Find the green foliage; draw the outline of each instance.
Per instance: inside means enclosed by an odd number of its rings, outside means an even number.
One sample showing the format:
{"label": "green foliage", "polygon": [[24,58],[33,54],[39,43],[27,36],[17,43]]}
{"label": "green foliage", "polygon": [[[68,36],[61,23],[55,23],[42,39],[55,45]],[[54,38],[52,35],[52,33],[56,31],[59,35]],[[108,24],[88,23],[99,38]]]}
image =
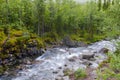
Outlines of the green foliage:
{"label": "green foliage", "polygon": [[[120,28],[119,30],[120,23],[119,19],[120,19],[119,13],[120,9],[119,10],[120,5],[118,4],[119,2],[119,0],[114,0],[114,4],[112,5],[110,0],[104,0],[104,2],[103,2],[100,0],[99,0],[97,4],[95,1],[91,0],[90,2],[83,4],[76,3],[74,0],[45,0],[33,0],[35,1],[29,0],[7,0],[8,2],[6,3],[5,1],[1,0],[0,3],[1,3],[0,8],[0,27],[7,28],[13,28],[17,30],[20,30],[26,29],[34,33],[37,33],[39,37],[40,36],[43,36],[47,34],[51,38],[53,37],[55,41],[57,40],[58,36],[61,37],[68,34],[72,36],[74,34],[79,34],[78,39],[75,39],[75,36],[74,39],[76,40],[80,40],[79,37],[84,41],[88,42],[92,42],[103,39],[104,38],[98,37],[103,35],[106,37],[112,37],[120,35]],[[22,34],[18,31],[18,33],[16,32],[14,33],[17,33],[16,36],[21,36]],[[11,34],[15,35],[12,31]]]}
{"label": "green foliage", "polygon": [[0,31],[0,41],[4,40],[6,38],[4,32],[2,31]]}
{"label": "green foliage", "polygon": [[115,71],[119,71],[120,73],[120,59],[119,61],[120,57],[120,54],[116,55],[112,54],[109,56],[111,57],[110,62],[110,67]]}
{"label": "green foliage", "polygon": [[0,74],[4,72],[4,70],[2,66],[0,66]]}
{"label": "green foliage", "polygon": [[10,47],[14,47],[15,46],[17,41],[16,40],[15,38],[11,38],[13,39],[9,39],[6,44],[6,46]]}
{"label": "green foliage", "polygon": [[72,72],[70,69],[66,69],[65,71],[64,69],[64,74],[65,76],[69,76]]}
{"label": "green foliage", "polygon": [[109,66],[101,66],[105,69],[104,70],[98,69],[98,80],[102,79],[103,80],[111,79],[112,80],[120,80],[120,50],[119,52],[120,48],[118,45],[118,51],[117,49],[116,53],[112,54],[114,53],[108,53],[109,58],[106,64]]}
{"label": "green foliage", "polygon": [[81,78],[85,78],[87,75],[85,71],[80,69],[78,69],[74,74],[76,79],[74,80],[79,80]]}

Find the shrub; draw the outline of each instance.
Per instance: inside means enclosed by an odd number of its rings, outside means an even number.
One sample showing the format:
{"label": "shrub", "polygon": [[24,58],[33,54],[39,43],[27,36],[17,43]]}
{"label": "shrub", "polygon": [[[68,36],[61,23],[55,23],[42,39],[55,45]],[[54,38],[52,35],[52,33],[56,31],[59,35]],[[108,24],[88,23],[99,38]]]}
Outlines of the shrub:
{"label": "shrub", "polygon": [[85,78],[87,76],[85,71],[81,69],[79,69],[75,72],[75,76],[76,80],[79,80],[81,78]]}

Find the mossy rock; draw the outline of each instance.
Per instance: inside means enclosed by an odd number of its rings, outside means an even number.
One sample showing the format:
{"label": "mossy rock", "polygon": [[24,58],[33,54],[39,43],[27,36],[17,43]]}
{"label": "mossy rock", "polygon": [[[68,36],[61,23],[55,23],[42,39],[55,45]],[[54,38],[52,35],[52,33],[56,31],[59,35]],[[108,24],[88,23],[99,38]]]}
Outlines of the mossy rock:
{"label": "mossy rock", "polygon": [[41,38],[37,38],[36,40],[38,43],[37,47],[40,48],[46,47],[45,46],[45,45],[42,39]]}
{"label": "mossy rock", "polygon": [[44,43],[42,39],[41,38],[37,38],[35,39],[29,39],[27,42],[28,45],[35,46],[39,48],[40,48],[44,47]]}
{"label": "mossy rock", "polygon": [[23,31],[19,30],[11,30],[10,32],[10,36],[13,37],[21,37],[23,35]]}
{"label": "mossy rock", "polygon": [[35,39],[39,37],[35,34],[32,34],[31,32],[30,37],[31,39]]}
{"label": "mossy rock", "polygon": [[37,46],[38,42],[37,43],[36,39],[29,39],[26,43],[27,45],[33,47]]}
{"label": "mossy rock", "polygon": [[2,75],[4,71],[4,67],[2,66],[0,66],[0,75]]}
{"label": "mossy rock", "polygon": [[0,58],[3,59],[8,58],[10,56],[8,54],[4,53],[0,53]]}
{"label": "mossy rock", "polygon": [[17,38],[17,44],[22,45],[27,43],[27,41],[31,38],[28,36],[24,36]]}
{"label": "mossy rock", "polygon": [[6,38],[6,36],[3,31],[1,32],[0,33],[0,42],[3,42]]}
{"label": "mossy rock", "polygon": [[5,46],[7,47],[11,47],[16,46],[17,41],[16,38],[11,38],[13,39],[9,39],[6,44]]}

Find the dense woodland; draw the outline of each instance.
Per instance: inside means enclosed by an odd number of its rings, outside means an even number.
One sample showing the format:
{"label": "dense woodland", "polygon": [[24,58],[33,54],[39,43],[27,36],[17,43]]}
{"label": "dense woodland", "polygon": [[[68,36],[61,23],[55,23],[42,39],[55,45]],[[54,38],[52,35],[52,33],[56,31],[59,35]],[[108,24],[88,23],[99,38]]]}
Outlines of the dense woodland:
{"label": "dense woodland", "polygon": [[[120,34],[120,0],[97,0],[99,1],[91,0],[90,2],[84,3],[80,3],[76,2],[73,0],[0,0],[0,56],[1,60],[3,60],[10,57],[9,53],[14,55],[12,56],[18,57],[19,55],[22,51],[21,49],[27,49],[28,44],[34,44],[36,40],[37,42],[37,47],[41,48],[42,47],[46,47],[46,44],[49,45],[53,43],[59,42],[63,37],[68,36],[73,40],[78,41],[82,41],[86,43],[96,42],[97,41],[108,38],[115,38],[119,36]],[[0,67],[1,68],[0,72],[1,72],[5,71],[1,69],[4,67]]]}
{"label": "dense woodland", "polygon": [[6,31],[10,31],[7,33],[10,33],[12,29],[19,30],[27,30],[32,33],[36,33],[39,36],[44,36],[49,35],[49,36],[53,34],[55,35],[62,36],[68,34],[70,35],[73,34],[80,36],[80,38],[89,39],[94,41],[94,38],[98,37],[96,36],[102,37],[110,35],[108,34],[111,33],[112,33],[111,37],[112,36],[118,35],[120,23],[119,20],[120,16],[119,15],[120,11],[119,6],[120,8],[119,1],[120,0],[104,0],[104,2],[101,1],[103,0],[98,0],[100,1],[96,2],[93,0],[92,1],[85,4],[76,3],[74,0],[55,0],[57,1],[51,0],[1,0],[0,3],[0,28],[2,28]]}

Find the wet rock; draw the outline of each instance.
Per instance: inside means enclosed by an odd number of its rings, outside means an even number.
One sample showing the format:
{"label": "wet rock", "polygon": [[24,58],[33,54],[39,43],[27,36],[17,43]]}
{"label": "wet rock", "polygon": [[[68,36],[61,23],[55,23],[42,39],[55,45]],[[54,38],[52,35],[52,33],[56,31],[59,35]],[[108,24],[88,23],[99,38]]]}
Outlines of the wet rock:
{"label": "wet rock", "polygon": [[97,63],[93,62],[91,66],[90,64],[90,68],[91,68],[95,69],[99,67],[99,65]]}
{"label": "wet rock", "polygon": [[93,53],[84,53],[83,55],[82,53],[82,58],[85,59],[90,60],[92,57],[93,59],[95,54]]}
{"label": "wet rock", "polygon": [[61,79],[57,77],[56,79],[55,77],[55,80],[59,80]]}
{"label": "wet rock", "polygon": [[61,79],[66,80],[70,80],[69,77],[70,76],[65,76]]}
{"label": "wet rock", "polygon": [[39,53],[39,50],[35,47],[33,48],[29,48],[27,52],[29,55],[34,55]]}
{"label": "wet rock", "polygon": [[75,56],[72,57],[68,59],[70,62],[76,62],[74,61],[78,58]]}
{"label": "wet rock", "polygon": [[95,61],[97,59],[93,58],[90,58],[90,61]]}
{"label": "wet rock", "polygon": [[62,67],[58,67],[58,69],[62,69]]}
{"label": "wet rock", "polygon": [[53,71],[54,74],[57,74],[59,72],[57,71]]}
{"label": "wet rock", "polygon": [[71,48],[72,47],[84,47],[88,45],[83,42],[74,41],[68,36],[67,36],[63,39],[62,43],[63,41],[63,45],[64,45]]}
{"label": "wet rock", "polygon": [[69,65],[66,64],[63,66],[67,67]]}
{"label": "wet rock", "polygon": [[85,60],[81,63],[88,66],[92,65],[92,63],[90,61],[86,60]]}
{"label": "wet rock", "polygon": [[23,62],[23,64],[29,65],[32,64],[29,59],[24,59]]}
{"label": "wet rock", "polygon": [[10,74],[6,71],[5,70],[4,75],[7,75]]}
{"label": "wet rock", "polygon": [[65,80],[61,77],[57,77],[57,78],[54,79],[56,80]]}
{"label": "wet rock", "polygon": [[105,48],[103,48],[98,52],[101,53],[108,53],[109,49]]}
{"label": "wet rock", "polygon": [[82,60],[84,58],[82,57],[84,56],[80,55],[78,56],[79,60]]}
{"label": "wet rock", "polygon": [[47,51],[44,49],[40,49],[41,53],[45,53]]}

